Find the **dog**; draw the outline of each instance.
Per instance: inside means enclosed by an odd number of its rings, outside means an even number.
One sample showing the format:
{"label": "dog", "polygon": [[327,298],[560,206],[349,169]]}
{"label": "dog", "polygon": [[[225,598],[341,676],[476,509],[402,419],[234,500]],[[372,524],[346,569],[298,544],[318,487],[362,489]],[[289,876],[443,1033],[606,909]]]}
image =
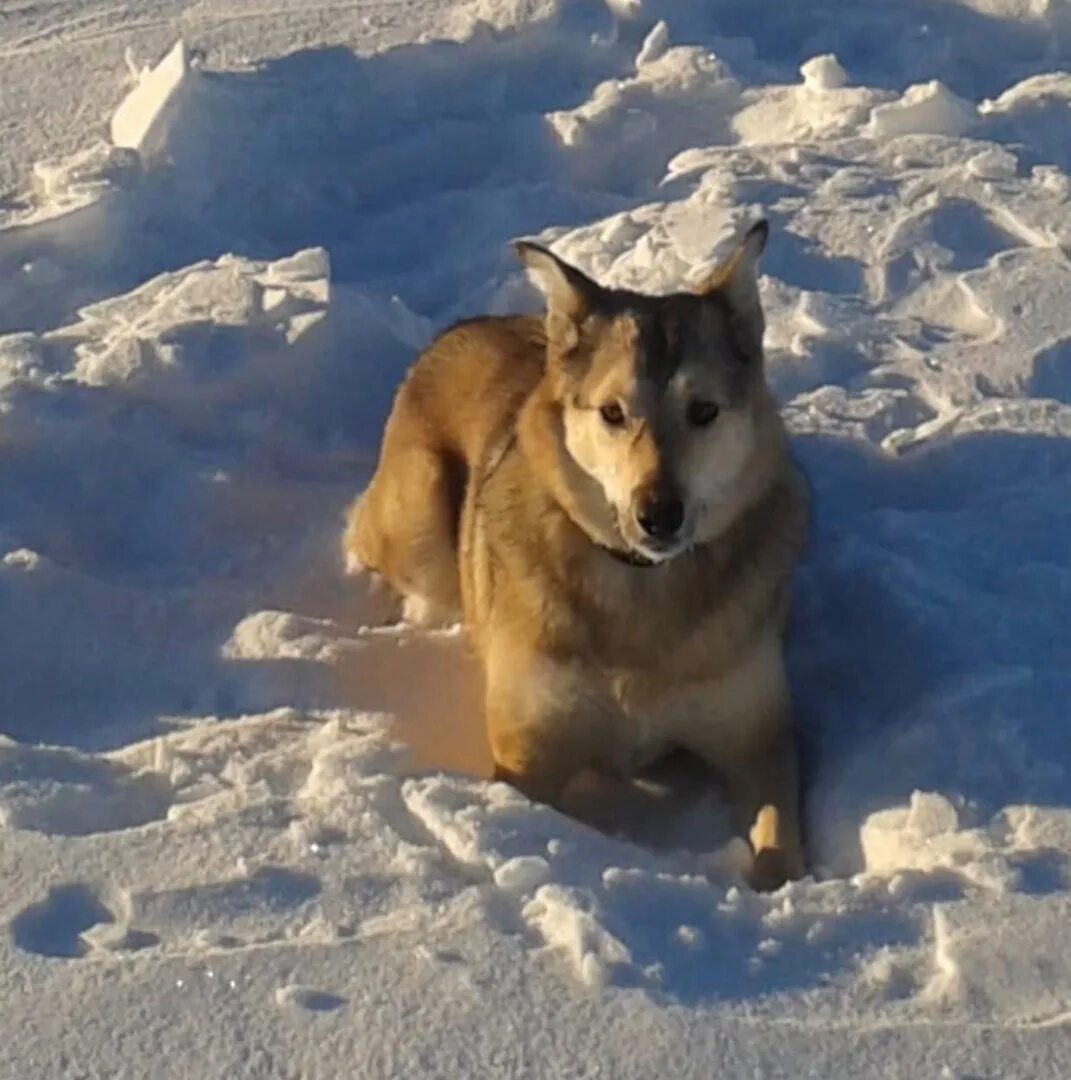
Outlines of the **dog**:
{"label": "dog", "polygon": [[520,240],[515,249],[545,299],[545,315],[476,318],[446,329],[416,361],[396,395],[372,481],[348,511],[343,546],[348,560],[382,577],[415,621],[461,621],[483,667],[487,732],[497,777],[534,799],[555,804],[570,781],[587,768],[628,776],[673,749],[688,750],[715,768],[723,784],[735,829],[751,843],[753,885],[767,890],[803,874],[796,739],[782,649],[791,575],[806,536],[809,499],[804,479],[789,457],[786,431],[765,380],[758,267],[769,229],[762,220],[743,235],[724,264],[692,290],[656,296],[602,286],[543,246]]}

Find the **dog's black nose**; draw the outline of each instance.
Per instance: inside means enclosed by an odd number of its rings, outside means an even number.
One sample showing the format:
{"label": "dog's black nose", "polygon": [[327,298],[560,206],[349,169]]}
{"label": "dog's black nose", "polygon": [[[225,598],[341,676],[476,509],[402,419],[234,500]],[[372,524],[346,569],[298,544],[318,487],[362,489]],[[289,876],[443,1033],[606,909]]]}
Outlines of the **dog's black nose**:
{"label": "dog's black nose", "polygon": [[662,493],[648,496],[640,503],[636,516],[637,522],[644,533],[655,539],[664,541],[671,539],[676,535],[684,521],[684,506],[682,500],[675,495]]}

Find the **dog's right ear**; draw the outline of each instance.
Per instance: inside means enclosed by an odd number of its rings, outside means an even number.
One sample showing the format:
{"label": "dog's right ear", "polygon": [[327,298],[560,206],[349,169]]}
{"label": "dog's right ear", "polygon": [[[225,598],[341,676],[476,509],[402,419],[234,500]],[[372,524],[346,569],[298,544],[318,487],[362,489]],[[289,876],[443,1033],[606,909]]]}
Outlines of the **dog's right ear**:
{"label": "dog's right ear", "polygon": [[692,291],[699,295],[707,295],[719,291],[726,295],[737,309],[746,314],[760,305],[758,290],[758,264],[769,235],[769,226],[766,220],[760,219],[748,229],[729,256],[715,271],[693,287]]}
{"label": "dog's right ear", "polygon": [[720,295],[728,300],[732,314],[732,328],[745,355],[761,357],[764,321],[759,289],[758,264],[768,238],[769,226],[765,220],[759,220],[748,229],[726,261],[704,280],[694,286],[692,291],[701,296]]}
{"label": "dog's right ear", "polygon": [[546,248],[528,241],[516,241],[513,247],[527,270],[530,279],[543,294],[546,301],[548,336],[560,349],[567,350],[575,346],[579,338],[579,326],[590,312],[603,289],[580,271],[562,260]]}

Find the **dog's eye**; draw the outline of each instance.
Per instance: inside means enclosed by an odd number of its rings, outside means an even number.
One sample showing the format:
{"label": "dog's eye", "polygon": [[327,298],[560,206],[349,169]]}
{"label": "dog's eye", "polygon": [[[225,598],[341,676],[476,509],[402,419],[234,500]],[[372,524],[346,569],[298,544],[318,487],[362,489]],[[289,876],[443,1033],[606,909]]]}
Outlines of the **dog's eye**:
{"label": "dog's eye", "polygon": [[690,402],[687,407],[687,420],[692,426],[701,427],[709,426],[718,416],[719,408],[715,403],[696,399]]}
{"label": "dog's eye", "polygon": [[623,426],[625,419],[625,414],[620,404],[616,402],[610,402],[600,407],[599,411],[603,420],[608,426],[617,428]]}

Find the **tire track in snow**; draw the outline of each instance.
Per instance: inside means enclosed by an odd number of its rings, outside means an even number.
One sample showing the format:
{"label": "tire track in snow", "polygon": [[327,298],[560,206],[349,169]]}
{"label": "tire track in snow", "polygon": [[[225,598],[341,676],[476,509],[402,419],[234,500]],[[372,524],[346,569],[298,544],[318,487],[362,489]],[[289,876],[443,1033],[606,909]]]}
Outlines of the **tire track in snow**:
{"label": "tire track in snow", "polygon": [[[61,21],[0,46],[0,57],[9,59],[45,53],[61,48],[84,45],[111,39],[127,39],[138,32],[171,27],[176,35],[191,27],[195,31],[205,27],[211,28],[246,22],[271,21],[288,17],[305,20],[318,16],[343,14],[349,12],[368,12],[367,18],[378,17],[383,11],[400,12],[418,7],[412,0],[394,0],[388,3],[361,2],[317,5],[302,8],[280,7],[230,13],[178,12],[174,16],[119,21],[126,9],[122,6]],[[112,17],[117,18],[114,26],[98,26]]]}
{"label": "tire track in snow", "polygon": [[158,19],[147,22],[120,22],[108,32],[81,34],[83,28],[95,26],[110,19],[120,20],[127,10],[125,4],[113,7],[65,18],[8,42],[0,46],[0,57],[12,57],[44,51],[67,44],[75,44],[96,39],[102,36],[120,36],[148,25],[164,25],[166,21]]}

